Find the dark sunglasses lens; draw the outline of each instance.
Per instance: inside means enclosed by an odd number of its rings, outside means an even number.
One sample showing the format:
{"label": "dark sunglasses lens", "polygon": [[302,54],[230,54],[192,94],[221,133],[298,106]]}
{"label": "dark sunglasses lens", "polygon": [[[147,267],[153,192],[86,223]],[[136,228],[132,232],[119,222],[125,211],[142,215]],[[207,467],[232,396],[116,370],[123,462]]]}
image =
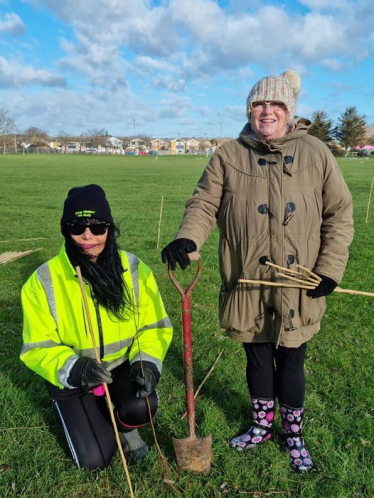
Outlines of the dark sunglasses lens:
{"label": "dark sunglasses lens", "polygon": [[90,230],[92,234],[97,236],[104,235],[107,229],[107,225],[103,224],[92,224],[94,225],[89,225]]}
{"label": "dark sunglasses lens", "polygon": [[86,225],[76,224],[69,224],[68,226],[68,230],[71,235],[82,235],[84,232],[86,228]]}
{"label": "dark sunglasses lens", "polygon": [[92,234],[97,236],[104,235],[107,229],[107,225],[105,224],[94,224],[90,225],[80,224],[69,224],[68,227],[69,233],[72,235],[77,235],[75,236],[82,235],[85,231],[88,226]]}

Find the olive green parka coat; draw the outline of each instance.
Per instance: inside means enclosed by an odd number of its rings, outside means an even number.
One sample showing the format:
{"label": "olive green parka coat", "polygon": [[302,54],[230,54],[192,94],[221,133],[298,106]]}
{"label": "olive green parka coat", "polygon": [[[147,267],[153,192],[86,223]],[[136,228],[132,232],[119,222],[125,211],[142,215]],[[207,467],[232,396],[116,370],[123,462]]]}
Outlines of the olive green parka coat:
{"label": "olive green parka coat", "polygon": [[320,322],[326,307],[325,298],[310,299],[304,289],[238,283],[239,279],[267,280],[282,281],[269,266],[263,263],[267,260],[296,271],[296,264],[312,269],[315,273],[327,276],[340,284],[348,257],[348,249],[353,236],[352,201],[350,193],[331,152],[323,142],[307,133],[311,123],[304,119],[298,119],[292,132],[284,137],[268,141],[259,141],[252,138],[251,126],[248,122],[239,137],[224,144],[213,155],[197,185],[192,197],[186,202],[185,213],[176,238],[192,239],[200,251],[216,222],[220,231],[219,256],[222,285],[219,298],[219,315],[221,327],[227,330],[230,337],[243,342],[272,342],[287,347],[298,347],[320,330]]}

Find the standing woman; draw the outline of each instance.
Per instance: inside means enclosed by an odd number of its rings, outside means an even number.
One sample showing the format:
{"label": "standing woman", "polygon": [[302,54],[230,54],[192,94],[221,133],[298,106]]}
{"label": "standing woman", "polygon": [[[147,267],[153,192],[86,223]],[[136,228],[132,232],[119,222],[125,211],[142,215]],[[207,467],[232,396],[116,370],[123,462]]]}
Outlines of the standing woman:
{"label": "standing woman", "polygon": [[[61,222],[61,230],[65,240],[59,254],[36,270],[22,288],[22,301],[24,318],[23,343],[20,358],[31,369],[45,379],[47,388],[59,414],[73,458],[78,467],[102,469],[108,466],[116,448],[115,437],[105,397],[96,395],[95,388],[106,381],[115,407],[115,415],[125,455],[141,461],[148,452],[148,447],[138,433],[138,429],[150,421],[145,395],[149,398],[152,415],[156,414],[158,399],[155,389],[161,375],[162,363],[172,338],[172,328],[151,270],[133,254],[119,250],[116,240],[119,232],[113,221],[110,208],[103,189],[95,184],[71,189],[65,202]],[[97,346],[102,363],[96,361],[86,313],[75,267],[80,266]]]}
{"label": "standing woman", "polygon": [[[219,258],[222,283],[219,299],[220,324],[233,339],[243,343],[247,359],[246,375],[252,403],[253,422],[247,432],[231,440],[230,446],[240,451],[250,449],[271,439],[276,397],[279,402],[286,447],[293,470],[305,472],[314,466],[302,436],[305,390],[304,363],[307,343],[318,331],[326,308],[325,297],[333,291],[342,278],[348,257],[348,249],[353,236],[352,204],[351,196],[334,158],[327,146],[315,137],[308,135],[310,121],[295,117],[296,98],[300,90],[300,76],[292,70],[277,76],[268,76],[257,82],[248,95],[246,108],[248,120],[239,137],[222,145],[212,157],[186,206],[184,216],[176,238],[162,250],[162,259],[175,269],[177,263],[184,269],[189,264],[188,253],[202,248],[216,222],[220,231]],[[295,270],[298,264],[313,270],[322,280],[316,289],[308,291],[302,289],[240,284],[238,279],[274,280],[275,274],[265,261]]]}

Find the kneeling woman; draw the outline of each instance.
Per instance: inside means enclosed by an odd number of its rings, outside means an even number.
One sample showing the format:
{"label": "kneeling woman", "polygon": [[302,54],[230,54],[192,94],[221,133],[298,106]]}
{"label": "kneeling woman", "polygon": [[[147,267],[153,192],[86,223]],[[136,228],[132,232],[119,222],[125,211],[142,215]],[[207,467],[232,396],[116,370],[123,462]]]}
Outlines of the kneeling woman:
{"label": "kneeling woman", "polygon": [[[96,184],[71,189],[65,202],[61,224],[61,229],[65,242],[59,254],[37,269],[22,288],[22,301],[24,317],[23,344],[20,357],[27,366],[46,380],[46,386],[59,414],[72,455],[77,466],[93,469],[107,467],[116,449],[115,437],[105,397],[96,395],[95,388],[106,381],[115,409],[115,414],[125,455],[140,460],[146,456],[149,449],[136,430],[150,421],[145,397],[147,395],[153,415],[157,411],[158,399],[155,389],[161,374],[162,363],[172,338],[172,328],[151,270],[133,254],[119,250],[116,241],[119,232],[113,222],[110,208],[103,189]],[[81,268],[93,328],[102,363],[96,362],[82,295],[75,267]]]}

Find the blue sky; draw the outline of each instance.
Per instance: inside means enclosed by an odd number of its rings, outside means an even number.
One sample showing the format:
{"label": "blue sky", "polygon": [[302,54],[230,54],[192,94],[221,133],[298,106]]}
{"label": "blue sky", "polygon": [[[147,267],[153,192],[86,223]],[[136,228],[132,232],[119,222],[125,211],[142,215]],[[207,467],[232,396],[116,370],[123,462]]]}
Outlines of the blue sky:
{"label": "blue sky", "polygon": [[349,106],[355,105],[359,113],[366,115],[369,123],[374,123],[374,11],[371,0],[302,0],[298,1],[254,0],[68,0],[0,0],[0,107],[7,109],[21,131],[30,126],[36,126],[55,136],[61,131],[73,135],[83,134],[89,129],[104,129],[116,136],[140,134],[156,137],[221,137],[236,137],[246,122],[245,100],[253,84],[265,75],[277,75],[287,69],[296,69],[301,76],[302,84],[296,111],[299,116],[310,118],[314,110],[325,110],[334,121]]}

